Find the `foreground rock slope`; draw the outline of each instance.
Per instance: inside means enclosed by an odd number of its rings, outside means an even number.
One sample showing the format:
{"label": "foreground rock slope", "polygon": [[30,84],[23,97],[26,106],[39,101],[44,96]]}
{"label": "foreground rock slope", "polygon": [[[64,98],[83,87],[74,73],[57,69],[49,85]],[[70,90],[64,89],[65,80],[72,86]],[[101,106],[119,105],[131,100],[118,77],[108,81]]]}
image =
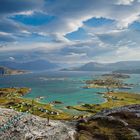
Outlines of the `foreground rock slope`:
{"label": "foreground rock slope", "polygon": [[136,104],[138,105],[130,105],[116,108],[104,110],[100,112],[93,116],[86,118],[81,118],[80,120],[72,122],[51,120],[49,122],[48,119],[44,119],[36,116],[25,113],[19,112],[17,112],[11,109],[0,108],[0,140],[140,140],[140,105]]}
{"label": "foreground rock slope", "polygon": [[45,119],[35,116],[25,113],[20,113],[13,110],[9,109],[0,108],[0,140],[73,140],[74,138],[75,130],[70,123],[66,122],[50,120],[49,122],[49,124],[47,119]]}
{"label": "foreground rock slope", "polygon": [[140,140],[140,105],[128,105],[130,106],[126,106],[113,109],[105,110],[87,119],[81,120],[77,125],[77,140]]}

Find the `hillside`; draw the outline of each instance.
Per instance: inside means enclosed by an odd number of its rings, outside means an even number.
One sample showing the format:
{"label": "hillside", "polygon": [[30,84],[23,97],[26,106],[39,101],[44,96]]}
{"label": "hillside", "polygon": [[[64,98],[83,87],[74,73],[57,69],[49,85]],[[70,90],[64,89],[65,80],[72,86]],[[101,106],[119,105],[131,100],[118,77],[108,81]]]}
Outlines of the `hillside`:
{"label": "hillside", "polygon": [[1,135],[0,140],[8,140],[13,139],[18,140],[20,139],[25,140],[29,139],[40,140],[95,140],[93,139],[100,140],[139,140],[140,138],[140,105],[130,105],[128,106],[120,107],[112,109],[106,110],[104,110],[98,113],[97,114],[87,118],[82,118],[77,121],[73,122],[52,120],[48,121],[49,120],[45,119],[26,113],[18,112],[11,109],[0,108],[0,137]]}
{"label": "hillside", "polygon": [[77,125],[77,140],[119,140],[139,140],[140,138],[140,105],[128,105],[130,106],[126,106],[108,110],[104,110],[101,112],[96,114],[96,115],[91,117],[84,120],[79,121],[79,122]]}

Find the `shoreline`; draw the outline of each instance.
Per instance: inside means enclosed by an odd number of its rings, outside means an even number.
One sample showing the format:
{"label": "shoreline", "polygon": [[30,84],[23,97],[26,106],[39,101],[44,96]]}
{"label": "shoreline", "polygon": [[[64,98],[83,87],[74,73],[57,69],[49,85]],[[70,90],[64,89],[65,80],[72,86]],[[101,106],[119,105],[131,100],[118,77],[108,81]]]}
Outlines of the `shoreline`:
{"label": "shoreline", "polygon": [[[30,98],[24,98],[24,95],[28,94],[31,92],[31,88],[25,88],[27,87],[21,88],[14,87],[12,88],[0,88],[0,91],[2,92],[1,90],[6,90],[6,94],[8,94],[4,97],[0,96],[0,106],[5,106],[3,107],[14,109],[20,112],[29,112],[32,114],[46,118],[48,116],[52,119],[61,120],[72,120],[77,119],[81,116],[85,116],[83,117],[89,116],[95,114],[100,111],[104,109],[108,109],[121,106],[135,104],[140,104],[140,94],[133,94],[125,92],[115,92],[111,93],[103,92],[101,93],[97,92],[97,94],[102,94],[102,96],[104,99],[104,101],[102,103],[98,104],[85,104],[73,106],[66,106],[62,109],[56,107],[50,103],[42,103],[41,100],[38,100]],[[72,112],[72,114],[70,113],[72,110],[79,111],[79,114],[74,115]],[[66,113],[63,109],[67,109]],[[47,113],[51,113],[49,114],[47,115]],[[15,93],[16,90],[16,95]]]}
{"label": "shoreline", "polygon": [[0,106],[2,106],[6,108],[13,109],[20,112],[28,112],[34,115],[40,116],[44,118],[48,117],[48,115],[51,119],[62,120],[70,120],[72,116],[64,112],[58,110],[54,108],[53,108],[51,104],[43,104],[35,99],[23,98],[24,95],[29,93],[32,90],[29,88],[0,88],[1,93],[0,96]]}
{"label": "shoreline", "polygon": [[85,112],[95,114],[104,109],[109,109],[113,108],[120,107],[127,105],[140,104],[140,94],[134,94],[126,92],[116,92],[112,93],[102,93],[104,97],[107,100],[103,103],[99,104],[86,104],[74,106],[71,106],[68,108],[73,109],[80,111],[87,111]]}

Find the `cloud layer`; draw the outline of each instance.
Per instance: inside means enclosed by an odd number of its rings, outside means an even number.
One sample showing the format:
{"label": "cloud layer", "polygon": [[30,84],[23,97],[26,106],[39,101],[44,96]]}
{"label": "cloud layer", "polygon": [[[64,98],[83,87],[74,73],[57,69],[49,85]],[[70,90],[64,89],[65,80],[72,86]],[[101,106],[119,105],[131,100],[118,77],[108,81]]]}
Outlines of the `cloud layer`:
{"label": "cloud layer", "polygon": [[140,59],[140,43],[139,39],[140,33],[140,0],[87,0],[58,0],[26,0],[22,1],[12,0],[0,0],[0,15],[1,19],[0,24],[0,59],[6,59],[13,58],[18,61],[28,61],[34,59],[48,59],[48,60],[60,63],[67,63],[71,64],[76,63],[82,63],[92,61],[112,61],[129,60]]}

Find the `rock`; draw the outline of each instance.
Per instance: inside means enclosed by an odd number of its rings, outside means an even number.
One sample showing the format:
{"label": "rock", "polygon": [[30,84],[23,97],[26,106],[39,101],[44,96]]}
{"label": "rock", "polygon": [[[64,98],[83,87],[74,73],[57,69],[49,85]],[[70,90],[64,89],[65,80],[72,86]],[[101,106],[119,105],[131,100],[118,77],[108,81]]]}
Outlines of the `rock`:
{"label": "rock", "polygon": [[50,120],[49,125],[47,119],[41,118],[30,114],[19,112],[17,112],[11,109],[0,108],[0,140],[11,140],[11,138],[14,140],[55,140],[73,140],[74,138],[75,130],[74,126],[69,123],[71,122],[62,121],[64,122],[60,121]]}
{"label": "rock", "polygon": [[[135,140],[139,140],[140,138],[140,105],[128,105],[130,106],[125,106],[112,109],[107,109],[100,112],[93,116],[89,117],[82,117],[77,121],[73,122],[63,121],[50,120],[49,125],[47,119],[41,118],[27,113],[17,112],[11,109],[0,108],[0,140],[76,140],[95,140],[93,139],[100,140],[107,139],[113,140],[126,139]],[[78,116],[74,116],[74,118],[79,118]]]}
{"label": "rock", "polygon": [[66,106],[67,109],[73,109],[73,107],[71,106]]}
{"label": "rock", "polygon": [[88,138],[89,140],[92,139],[100,140],[105,139],[115,140],[124,139],[128,140],[128,139],[132,140],[136,140],[140,139],[140,105],[128,105],[130,106],[119,107],[117,108],[104,110],[100,112],[93,116],[92,116],[81,122],[79,121],[77,124],[77,134],[76,136],[78,140]]}
{"label": "rock", "polygon": [[26,133],[25,136],[25,140],[31,140],[33,137],[33,135],[29,133]]}
{"label": "rock", "polygon": [[64,104],[60,101],[54,101],[51,103],[56,104]]}

